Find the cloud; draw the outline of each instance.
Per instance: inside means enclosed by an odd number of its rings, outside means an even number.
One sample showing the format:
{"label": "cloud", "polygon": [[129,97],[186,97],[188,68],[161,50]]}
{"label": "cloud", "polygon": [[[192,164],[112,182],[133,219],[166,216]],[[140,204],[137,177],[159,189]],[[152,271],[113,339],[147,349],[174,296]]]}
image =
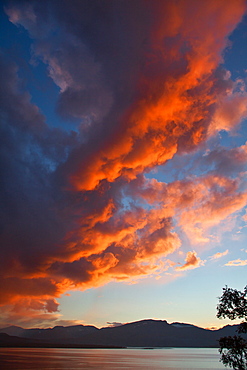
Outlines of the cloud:
{"label": "cloud", "polygon": [[243,220],[246,221],[247,221],[247,210],[245,210],[245,214],[243,216]]}
{"label": "cloud", "polygon": [[107,322],[108,327],[118,327],[124,325],[123,323],[117,322]]}
{"label": "cloud", "polygon": [[[9,302],[14,302],[18,301],[24,297],[28,297],[32,298],[36,301],[38,296],[39,297],[46,302],[43,304],[44,310],[47,307],[51,307],[49,296],[55,297],[59,295],[61,291],[60,291],[58,286],[51,278],[43,277],[45,278],[17,277],[3,277],[2,275],[1,280],[1,290],[0,288],[1,296],[0,303],[3,304]],[[12,273],[17,275],[19,274],[14,272]]]}
{"label": "cloud", "polygon": [[201,163],[206,166],[214,166],[214,171],[219,174],[232,176],[236,174],[240,174],[240,173],[245,171],[247,160],[247,144],[245,144],[231,149],[222,147],[218,147],[215,149],[207,153],[204,158],[204,161]]}
{"label": "cloud", "polygon": [[243,266],[247,265],[247,260],[236,259],[236,260],[229,261],[229,262],[224,265],[226,266]]}
{"label": "cloud", "polygon": [[14,302],[9,302],[11,303],[0,307],[0,326],[2,327],[14,324],[26,327],[40,326],[41,327],[53,326],[60,317],[61,316],[58,312],[58,308],[59,304],[55,299],[47,299],[27,297],[23,298],[19,298]]}
{"label": "cloud", "polygon": [[215,254],[210,257],[212,260],[221,258],[221,257],[225,256],[230,252],[227,250],[223,252],[219,252]]}
{"label": "cloud", "polygon": [[148,202],[152,202],[160,207],[160,211],[176,220],[178,224],[193,244],[206,244],[210,239],[209,231],[215,226],[226,220],[233,214],[240,211],[246,205],[247,197],[247,193],[244,189],[244,182],[240,179],[233,179],[213,173],[209,173],[203,176],[195,176],[180,181],[176,181],[166,184],[153,179],[151,180],[143,178],[139,178],[131,189],[133,196],[140,196]]}
{"label": "cloud", "polygon": [[[0,95],[2,111],[0,166],[1,177],[0,192],[1,202],[0,221],[2,254],[0,263],[1,279],[1,302],[6,322],[11,320],[26,323],[33,318],[38,325],[46,316],[47,323],[60,320],[56,298],[70,289],[84,289],[105,284],[110,281],[131,281],[151,275],[159,276],[174,264],[167,257],[182,247],[182,233],[194,244],[207,243],[210,239],[209,230],[246,206],[247,197],[241,176],[232,176],[233,172],[243,171],[246,160],[246,145],[234,149],[218,148],[211,151],[204,158],[205,167],[214,163],[213,171],[167,183],[147,179],[144,175],[156,166],[165,164],[174,157],[197,152],[218,129],[233,130],[247,114],[244,107],[247,100],[245,92],[236,90],[228,72],[221,67],[222,53],[227,44],[227,37],[241,20],[245,10],[245,2],[185,1],[137,1],[133,2],[58,0],[41,2],[32,0],[27,2],[10,1],[5,8],[11,22],[28,31],[32,41],[32,62],[38,61],[46,65],[47,73],[60,90],[56,107],[57,114],[71,123],[71,130],[55,129],[47,124],[46,119],[25,89],[17,63],[8,56],[1,55],[1,78]],[[193,252],[188,252],[185,264],[176,270],[185,270],[200,266],[204,262]]]}
{"label": "cloud", "polygon": [[[219,119],[215,116],[226,99],[225,94],[228,87],[225,76],[217,72],[218,65],[221,61],[221,53],[226,43],[225,37],[240,19],[244,10],[244,1],[238,1],[234,8],[230,3],[227,7],[221,3],[216,6],[212,1],[203,1],[198,4],[181,1],[177,3],[156,1],[150,4],[136,2],[134,7],[124,3],[116,5],[110,0],[105,10],[108,14],[107,21],[98,15],[103,5],[97,1],[94,8],[86,2],[69,6],[64,1],[58,6],[57,2],[47,2],[42,13],[35,1],[7,10],[9,15],[18,13],[18,17],[12,17],[11,21],[25,26],[36,40],[35,47],[36,53],[47,64],[52,78],[61,89],[58,108],[61,113],[83,118],[87,115],[92,123],[103,120],[103,127],[95,126],[100,141],[93,135],[87,146],[82,147],[75,151],[65,167],[71,183],[79,190],[93,190],[104,180],[112,182],[121,176],[131,179],[146,169],[165,162],[173,157],[176,152],[188,152],[207,139],[210,122]],[[237,117],[231,121],[233,126],[237,124],[246,116],[237,101],[241,100],[241,106],[246,106],[247,97],[232,92],[231,99]],[[47,25],[46,11],[53,19],[55,26]],[[192,13],[201,22],[189,22]],[[64,37],[64,27],[66,27],[66,37]],[[212,13],[215,19],[212,26]],[[60,31],[55,34],[54,27]],[[118,17],[117,26],[114,20]],[[229,107],[229,101],[224,106]],[[124,17],[117,16],[124,13]],[[86,34],[83,27],[87,27]],[[91,150],[92,146],[98,150]]]}
{"label": "cloud", "polygon": [[213,118],[212,123],[209,130],[215,130],[219,131],[221,130],[230,131],[240,123],[243,119],[247,117],[247,111],[246,104],[247,96],[246,91],[236,93],[232,92],[225,97],[219,102]]}
{"label": "cloud", "polygon": [[183,271],[197,268],[203,265],[205,261],[202,261],[198,256],[197,258],[197,254],[195,251],[192,251],[188,252],[185,260],[186,262],[185,264],[179,267],[176,267],[175,270],[179,271]]}

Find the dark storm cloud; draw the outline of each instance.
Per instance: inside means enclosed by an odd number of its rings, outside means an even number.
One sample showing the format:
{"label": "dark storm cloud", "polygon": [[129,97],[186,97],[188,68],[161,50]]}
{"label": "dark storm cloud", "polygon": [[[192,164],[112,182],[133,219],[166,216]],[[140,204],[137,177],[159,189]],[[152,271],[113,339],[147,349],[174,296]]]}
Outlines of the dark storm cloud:
{"label": "dark storm cloud", "polygon": [[46,125],[44,117],[35,105],[30,103],[30,97],[27,92],[21,90],[20,81],[17,76],[17,67],[1,55],[0,70],[2,75],[0,88],[1,110],[1,133],[0,137],[1,143],[0,147],[1,161],[0,169],[1,175],[0,191],[1,203],[1,224],[0,222],[2,255],[1,262],[1,272],[8,272],[15,269],[22,275],[22,270],[34,270],[41,262],[51,245],[55,245],[66,234],[66,223],[62,216],[62,210],[63,206],[58,204],[56,189],[52,173],[58,164],[66,159],[68,149],[75,144],[74,134],[68,134],[58,129],[49,129]]}

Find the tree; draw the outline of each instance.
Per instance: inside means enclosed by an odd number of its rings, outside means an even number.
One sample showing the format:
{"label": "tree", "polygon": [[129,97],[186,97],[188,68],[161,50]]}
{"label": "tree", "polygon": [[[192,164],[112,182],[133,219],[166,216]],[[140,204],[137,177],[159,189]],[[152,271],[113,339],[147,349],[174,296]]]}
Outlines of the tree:
{"label": "tree", "polygon": [[[238,334],[247,333],[247,284],[243,291],[239,291],[228,287],[223,288],[223,293],[219,300],[219,304],[217,306],[217,318],[228,318],[232,320],[239,319],[245,319],[239,325],[237,330]],[[232,336],[226,337],[220,338],[219,343],[220,347],[219,351],[221,355],[221,361],[225,366],[229,366],[234,369],[243,370],[247,370],[247,342],[244,338],[239,335]]]}

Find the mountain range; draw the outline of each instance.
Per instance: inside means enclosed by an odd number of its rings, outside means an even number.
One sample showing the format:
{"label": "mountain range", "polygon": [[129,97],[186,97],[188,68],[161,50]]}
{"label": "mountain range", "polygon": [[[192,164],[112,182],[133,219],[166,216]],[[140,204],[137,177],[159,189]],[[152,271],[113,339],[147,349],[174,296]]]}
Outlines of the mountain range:
{"label": "mountain range", "polygon": [[0,329],[0,347],[76,347],[85,348],[92,347],[96,348],[101,347],[180,347],[218,347],[218,341],[221,337],[236,335],[236,330],[239,325],[229,325],[217,330],[206,329],[189,324],[175,322],[170,324],[163,320],[153,320],[149,319],[129,323],[114,327],[105,327],[100,329],[94,326],[86,325],[79,325],[63,327],[64,326],[55,326],[54,328],[44,329],[35,328],[31,329],[26,329],[16,326],[11,326]]}

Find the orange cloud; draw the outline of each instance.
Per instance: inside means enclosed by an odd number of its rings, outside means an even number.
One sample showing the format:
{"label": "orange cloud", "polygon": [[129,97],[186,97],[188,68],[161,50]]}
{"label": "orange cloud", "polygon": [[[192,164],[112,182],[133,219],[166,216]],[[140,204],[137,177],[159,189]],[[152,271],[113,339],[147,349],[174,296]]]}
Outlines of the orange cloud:
{"label": "orange cloud", "polygon": [[[87,217],[81,218],[77,232],[73,232],[68,238],[72,238],[75,242],[65,245],[64,254],[55,256],[48,264],[44,264],[43,274],[52,277],[53,281],[57,281],[57,293],[76,288],[84,288],[98,286],[113,280],[130,280],[151,274],[161,273],[167,269],[166,256],[177,250],[181,245],[180,237],[173,231],[172,218],[177,219],[179,225],[188,236],[193,243],[208,242],[207,231],[246,205],[247,195],[239,190],[240,182],[223,176],[207,175],[207,176],[174,182],[169,184],[161,183],[156,180],[145,180],[129,183],[131,187],[131,194],[137,199],[141,197],[153,205],[151,209],[144,207],[132,207],[124,211],[118,208],[112,199],[108,203],[106,191],[104,195],[104,203],[96,202],[98,207]],[[199,266],[203,263],[192,251],[187,257],[185,265],[177,269],[181,270]]]}
{"label": "orange cloud", "polygon": [[14,303],[10,304],[0,307],[0,327],[3,327],[11,325],[14,323],[21,326],[25,328],[40,327],[42,328],[53,327],[56,325],[72,325],[81,324],[81,322],[69,320],[61,320],[61,315],[58,311],[58,304],[55,299],[51,299],[46,302],[44,300],[40,299],[23,298],[18,300]]}
{"label": "orange cloud", "polygon": [[[85,161],[79,162],[76,170],[70,176],[71,181],[77,190],[93,190],[104,180],[111,182],[122,176],[132,180],[144,170],[164,163],[178,152],[189,151],[208,138],[208,128],[212,121],[219,120],[218,116],[229,117],[223,121],[228,122],[231,118],[228,113],[222,113],[222,107],[217,108],[219,99],[224,99],[225,92],[212,89],[216,80],[215,71],[221,59],[221,53],[226,44],[226,36],[240,20],[245,10],[245,2],[240,0],[233,4],[222,1],[216,2],[211,0],[197,2],[180,1],[176,3],[168,2],[149,4],[151,15],[155,14],[155,23],[152,32],[152,38],[154,45],[149,44],[148,54],[141,70],[137,86],[139,93],[131,106],[117,121],[118,129],[111,133],[103,145]],[[246,116],[246,97],[232,94],[231,103],[234,107],[234,119],[230,122],[233,126]],[[171,37],[175,37],[175,43],[171,45]],[[191,11],[195,16],[191,23]],[[174,70],[170,70],[172,65],[176,66]],[[224,105],[228,110],[229,102]],[[166,44],[169,40],[167,47],[169,51],[167,54]],[[186,50],[182,54],[181,49]]]}
{"label": "orange cloud", "polygon": [[214,259],[218,259],[228,254],[230,252],[227,250],[223,252],[219,252],[210,257],[210,258],[214,260]]}
{"label": "orange cloud", "polygon": [[15,302],[20,299],[24,297],[28,297],[36,299],[37,297],[41,297],[46,301],[50,299],[50,297],[56,297],[60,295],[62,291],[60,291],[57,283],[53,279],[49,277],[41,278],[26,278],[11,277],[7,278],[1,278],[0,297],[0,304],[4,304],[7,302]]}
{"label": "orange cloud", "polygon": [[[50,275],[56,278],[66,278],[66,284],[70,281],[71,287],[82,287],[97,286],[113,279],[118,280],[137,278],[150,273],[160,272],[166,269],[165,263],[160,259],[173,252],[180,247],[181,243],[176,233],[172,231],[171,219],[164,217],[165,213],[160,210],[142,211],[138,209],[115,215],[101,226],[94,234],[94,229],[90,229],[91,243],[95,248],[78,259],[69,262],[57,261],[51,264],[48,270]],[[83,237],[80,230],[79,235],[81,246],[88,241],[87,233]],[[100,249],[96,246],[99,238],[105,241]],[[59,287],[62,289],[62,282]],[[65,289],[69,288],[65,285]]]}
{"label": "orange cloud", "polygon": [[247,260],[236,259],[236,260],[229,261],[229,262],[224,265],[226,266],[243,266],[247,265]]}
{"label": "orange cloud", "polygon": [[175,270],[180,271],[188,270],[197,268],[203,265],[205,261],[202,261],[198,256],[197,258],[197,254],[195,251],[192,251],[188,252],[185,260],[186,262],[185,264],[179,267],[176,267]]}

